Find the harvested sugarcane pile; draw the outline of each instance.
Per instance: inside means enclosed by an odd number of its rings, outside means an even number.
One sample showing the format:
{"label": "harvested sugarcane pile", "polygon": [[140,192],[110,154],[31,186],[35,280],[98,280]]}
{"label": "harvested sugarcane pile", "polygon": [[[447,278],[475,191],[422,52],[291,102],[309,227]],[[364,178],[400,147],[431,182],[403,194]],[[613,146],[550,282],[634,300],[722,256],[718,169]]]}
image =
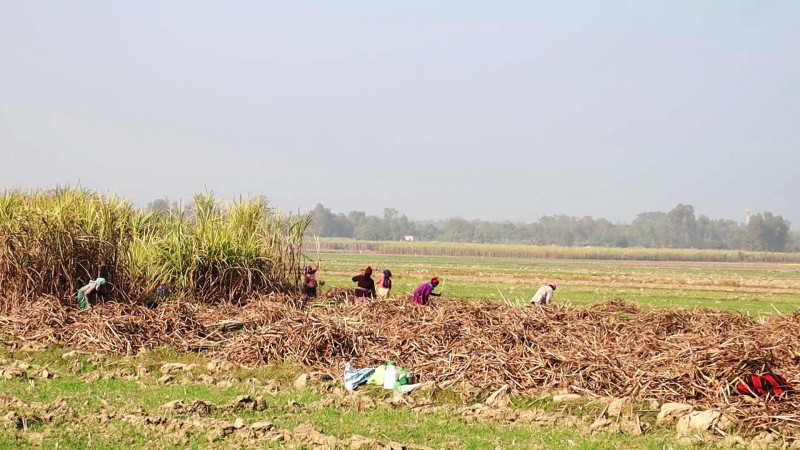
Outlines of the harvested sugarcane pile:
{"label": "harvested sugarcane pile", "polygon": [[375,301],[367,305],[344,304],[320,308],[279,295],[250,301],[242,306],[167,302],[154,309],[128,304],[105,303],[91,311],[81,311],[46,297],[1,319],[5,332],[19,342],[56,343],[89,351],[123,354],[168,344],[182,351],[207,351],[211,356],[249,365],[291,360],[338,375],[347,361],[355,367],[375,366],[390,359],[432,381],[466,383],[488,392],[507,385],[520,394],[559,390],[598,395],[690,403],[698,407],[716,409],[754,429],[768,427],[797,431],[799,401],[793,396],[769,402],[733,394],[735,384],[744,374],[772,370],[795,382],[800,372],[800,315],[777,316],[760,323],[740,314],[707,310],[641,310],[632,303],[610,301],[583,308],[562,306],[514,307],[496,303],[473,304],[456,301],[437,300],[432,307],[420,307],[398,300]]}
{"label": "harvested sugarcane pile", "polygon": [[345,303],[354,301],[354,289],[345,287],[336,287],[326,291],[320,300],[329,303]]}

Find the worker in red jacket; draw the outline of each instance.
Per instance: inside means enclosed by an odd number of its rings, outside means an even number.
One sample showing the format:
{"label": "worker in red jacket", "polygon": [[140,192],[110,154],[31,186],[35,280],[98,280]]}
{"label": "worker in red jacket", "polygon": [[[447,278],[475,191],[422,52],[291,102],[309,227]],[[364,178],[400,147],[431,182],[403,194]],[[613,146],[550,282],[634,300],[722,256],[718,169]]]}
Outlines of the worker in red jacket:
{"label": "worker in red jacket", "polygon": [[357,304],[366,303],[375,298],[376,297],[375,282],[371,277],[372,273],[372,268],[368,266],[365,269],[362,274],[353,277],[352,281],[356,282],[357,286],[355,290],[355,300]]}

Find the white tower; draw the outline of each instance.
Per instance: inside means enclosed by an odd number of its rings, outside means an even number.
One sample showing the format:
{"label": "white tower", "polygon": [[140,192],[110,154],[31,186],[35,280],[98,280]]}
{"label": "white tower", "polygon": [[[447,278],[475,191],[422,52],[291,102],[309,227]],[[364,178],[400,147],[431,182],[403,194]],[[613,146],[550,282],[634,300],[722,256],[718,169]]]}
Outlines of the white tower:
{"label": "white tower", "polygon": [[745,225],[749,224],[750,219],[752,214],[750,208],[746,208],[745,211]]}

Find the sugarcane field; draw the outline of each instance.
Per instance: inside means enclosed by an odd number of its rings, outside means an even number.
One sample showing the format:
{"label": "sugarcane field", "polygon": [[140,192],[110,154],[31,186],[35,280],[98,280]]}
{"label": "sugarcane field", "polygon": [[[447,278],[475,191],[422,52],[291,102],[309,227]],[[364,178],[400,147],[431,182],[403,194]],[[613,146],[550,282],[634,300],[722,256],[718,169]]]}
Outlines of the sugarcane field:
{"label": "sugarcane field", "polygon": [[800,265],[787,254],[788,261],[752,258],[716,261],[713,252],[696,259],[635,257],[610,259],[574,257],[573,250],[543,249],[548,255],[509,256],[510,249],[461,246],[462,254],[435,243],[403,243],[404,251],[393,252],[377,243],[341,242],[308,235],[309,216],[282,213],[257,198],[223,202],[209,194],[196,196],[191,211],[163,214],[140,211],[126,201],[77,188],[64,188],[52,192],[12,190],[0,195],[0,283],[3,301],[0,313],[0,448],[275,448],[342,449],[533,448],[800,448],[800,398],[795,390],[800,377]]}

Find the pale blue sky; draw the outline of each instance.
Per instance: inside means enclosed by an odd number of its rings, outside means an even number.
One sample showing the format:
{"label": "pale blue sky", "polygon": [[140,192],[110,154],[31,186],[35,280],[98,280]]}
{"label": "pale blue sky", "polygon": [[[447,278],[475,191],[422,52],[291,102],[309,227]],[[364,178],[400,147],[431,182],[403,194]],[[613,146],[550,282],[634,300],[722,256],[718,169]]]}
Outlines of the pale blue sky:
{"label": "pale blue sky", "polygon": [[0,1],[0,138],[2,187],[45,188],[79,181],[85,187],[115,192],[142,205],[157,197],[184,198],[210,188],[226,199],[238,194],[267,194],[280,209],[307,211],[319,202],[339,213],[358,210],[377,215],[388,206],[418,220],[459,216],[469,219],[536,221],[541,215],[564,214],[631,222],[640,211],[667,211],[679,203],[694,205],[697,214],[743,221],[745,208],[783,215],[798,229],[800,220],[800,1],[514,2],[242,2],[172,1],[164,2]]}

